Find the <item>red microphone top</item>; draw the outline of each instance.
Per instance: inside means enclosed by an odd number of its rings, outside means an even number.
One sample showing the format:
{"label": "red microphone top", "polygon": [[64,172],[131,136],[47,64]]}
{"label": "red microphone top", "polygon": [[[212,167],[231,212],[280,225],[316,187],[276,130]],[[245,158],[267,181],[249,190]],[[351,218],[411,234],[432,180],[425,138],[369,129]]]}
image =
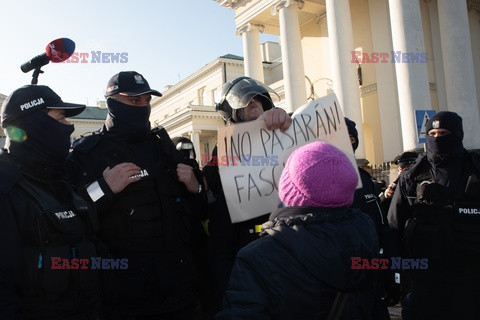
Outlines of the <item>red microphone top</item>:
{"label": "red microphone top", "polygon": [[46,47],[46,54],[49,60],[55,63],[62,62],[68,59],[73,53],[75,49],[75,43],[71,40],[67,38],[59,38],[49,43]]}

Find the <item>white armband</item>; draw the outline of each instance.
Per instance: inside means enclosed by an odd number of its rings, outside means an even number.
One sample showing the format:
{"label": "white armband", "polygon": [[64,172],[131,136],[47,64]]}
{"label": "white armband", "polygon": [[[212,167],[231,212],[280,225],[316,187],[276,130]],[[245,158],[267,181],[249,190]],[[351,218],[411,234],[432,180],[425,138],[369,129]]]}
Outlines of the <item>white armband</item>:
{"label": "white armband", "polygon": [[104,196],[104,193],[99,184],[98,181],[95,181],[87,187],[87,191],[91,199],[95,202],[99,199]]}

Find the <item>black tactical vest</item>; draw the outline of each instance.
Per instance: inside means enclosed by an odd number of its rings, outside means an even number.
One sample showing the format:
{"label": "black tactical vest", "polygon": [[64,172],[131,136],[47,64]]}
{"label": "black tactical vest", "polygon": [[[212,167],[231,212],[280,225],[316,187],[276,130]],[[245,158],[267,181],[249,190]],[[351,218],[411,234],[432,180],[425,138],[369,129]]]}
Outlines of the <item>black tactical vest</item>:
{"label": "black tactical vest", "polygon": [[60,313],[67,315],[91,310],[99,305],[99,278],[96,270],[74,269],[58,269],[52,268],[52,259],[68,259],[68,265],[72,267],[72,262],[97,256],[93,237],[94,227],[93,214],[85,202],[74,193],[68,185],[62,184],[67,194],[71,192],[71,202],[63,203],[52,194],[36,183],[23,178],[17,182],[17,187],[24,193],[26,198],[31,200],[32,208],[26,215],[24,224],[25,230],[23,237],[23,265],[25,266],[22,289],[23,300],[22,312],[24,317],[39,316],[46,316]]}
{"label": "black tactical vest", "polygon": [[473,274],[477,274],[480,261],[480,172],[473,166],[470,157],[466,156],[463,164],[462,179],[462,188],[449,193],[444,185],[437,184],[431,170],[421,170],[412,177],[416,183],[416,197],[413,207],[414,213],[413,218],[407,220],[405,228],[405,243],[408,254],[413,258],[429,258],[429,268],[440,270],[445,273],[457,273],[459,277],[465,276],[466,281]]}
{"label": "black tactical vest", "polygon": [[126,145],[112,139],[101,139],[97,144],[95,150],[110,168],[122,162],[133,162],[141,168],[141,180],[131,184],[115,196],[115,202],[108,210],[99,216],[102,236],[114,249],[137,252],[184,251],[189,247],[191,223],[183,200],[180,196],[181,192],[176,173],[176,163],[172,155],[168,154],[160,143],[153,138],[142,142],[142,146],[132,145],[130,149]]}

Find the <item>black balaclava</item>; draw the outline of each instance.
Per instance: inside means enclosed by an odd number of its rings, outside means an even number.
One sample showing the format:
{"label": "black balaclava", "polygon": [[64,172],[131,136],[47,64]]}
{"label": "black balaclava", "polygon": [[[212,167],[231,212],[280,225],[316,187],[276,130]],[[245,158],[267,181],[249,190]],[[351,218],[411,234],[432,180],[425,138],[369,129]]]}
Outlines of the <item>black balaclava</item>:
{"label": "black balaclava", "polygon": [[7,139],[5,147],[9,152],[21,165],[21,166],[32,174],[39,176],[46,177],[57,174],[63,165],[63,163],[68,155],[70,147],[70,136],[74,130],[74,126],[61,123],[48,115],[43,111],[38,111],[23,117],[17,120],[6,129],[7,135]]}
{"label": "black balaclava", "polygon": [[133,138],[140,138],[150,131],[150,124],[149,119],[151,108],[149,105],[144,107],[140,106],[130,106],[112,98],[107,98],[108,113],[105,125],[106,129],[110,132],[126,137]]}
{"label": "black balaclava", "polygon": [[462,124],[462,118],[453,112],[443,111],[434,115],[426,124],[426,131],[428,133],[432,129],[440,128],[449,130],[451,134],[435,138],[427,134],[427,158],[432,166],[434,176],[436,182],[446,187],[450,195],[452,196],[461,189],[462,181],[462,176],[463,158],[465,150],[462,142],[464,134]]}
{"label": "black balaclava", "polygon": [[359,143],[358,136],[358,132],[356,128],[356,123],[346,117],[344,118],[347,126],[349,135],[352,135],[355,139],[355,143],[352,144],[353,149],[354,153],[358,147]]}
{"label": "black balaclava", "polygon": [[427,133],[432,129],[445,129],[451,132],[449,134],[436,138],[427,134],[427,155],[432,162],[439,163],[454,157],[461,156],[464,151],[462,140],[464,135],[462,123],[462,118],[456,113],[448,111],[437,112],[426,124],[426,131]]}

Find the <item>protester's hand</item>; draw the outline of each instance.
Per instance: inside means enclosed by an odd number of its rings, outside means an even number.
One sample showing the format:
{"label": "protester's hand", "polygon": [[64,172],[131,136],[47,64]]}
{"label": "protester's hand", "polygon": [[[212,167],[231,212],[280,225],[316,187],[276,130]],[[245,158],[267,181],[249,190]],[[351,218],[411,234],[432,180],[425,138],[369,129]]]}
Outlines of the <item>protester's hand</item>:
{"label": "protester's hand", "polygon": [[114,194],[116,194],[120,192],[127,186],[131,183],[141,180],[140,174],[142,170],[136,165],[132,163],[122,163],[117,165],[112,168],[108,167],[103,171],[103,177],[106,182]]}
{"label": "protester's hand", "polygon": [[290,126],[292,122],[291,118],[286,112],[286,111],[280,108],[274,108],[264,112],[258,119],[264,120],[266,125],[267,129],[272,130],[280,129],[282,132],[287,130]]}
{"label": "protester's hand", "polygon": [[178,180],[183,183],[188,191],[192,193],[196,193],[198,192],[199,184],[196,178],[192,167],[188,165],[181,163],[177,165],[177,172]]}
{"label": "protester's hand", "polygon": [[395,183],[391,183],[384,192],[384,197],[387,199],[392,198],[396,187],[396,185]]}

